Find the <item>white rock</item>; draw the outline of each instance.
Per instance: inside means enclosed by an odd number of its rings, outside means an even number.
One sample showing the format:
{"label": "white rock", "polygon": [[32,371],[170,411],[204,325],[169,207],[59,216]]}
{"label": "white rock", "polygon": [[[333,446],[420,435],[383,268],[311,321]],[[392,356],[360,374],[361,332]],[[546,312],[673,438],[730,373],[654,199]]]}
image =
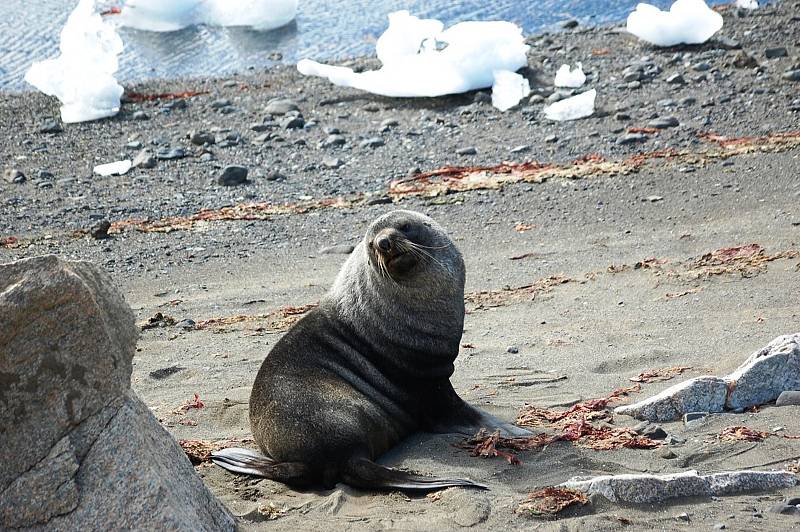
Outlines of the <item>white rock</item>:
{"label": "white rock", "polygon": [[554,103],[544,108],[543,111],[548,119],[558,121],[562,121],[573,120],[587,117],[593,114],[596,95],[596,90],[592,89],[583,93]]}
{"label": "white rock", "polygon": [[751,10],[757,9],[759,7],[758,0],[736,0],[736,6],[740,8]]}
{"label": "white rock", "polygon": [[705,42],[723,27],[723,19],[721,15],[709,8],[703,0],[676,0],[671,6],[669,11],[665,12],[649,4],[640,3],[627,19],[627,31],[646,41],[659,46],[673,46],[679,44],[697,44]]}
{"label": "white rock", "polygon": [[123,175],[129,171],[132,166],[132,161],[128,159],[129,160],[122,160],[110,163],[103,164],[95,166],[93,170],[96,174],[103,176],[118,175]]}
{"label": "white rock", "polygon": [[81,0],[70,15],[61,33],[60,56],[56,58],[34,63],[26,73],[25,80],[44,93],[56,97],[62,102],[61,115],[64,124],[94,120],[115,115],[119,110],[123,87],[113,78],[118,68],[118,55],[122,52],[123,44],[112,25],[106,23],[96,11],[94,0]]}
{"label": "white rock", "polygon": [[578,62],[575,69],[571,70],[570,69],[569,65],[565,64],[560,67],[555,76],[554,85],[558,87],[562,87],[577,88],[582,86],[586,82],[586,77],[582,69],[582,64]]}
{"label": "white rock", "polygon": [[285,25],[295,18],[297,10],[297,0],[171,0],[167,2],[163,0],[126,0],[116,21],[121,25],[141,30],[160,32],[176,31],[189,26],[200,24],[224,26],[248,26],[258,30],[269,30]]}
{"label": "white rock", "polygon": [[468,21],[456,24],[438,33],[442,23],[432,20],[421,20],[404,10],[389,15],[390,26],[379,39],[376,48],[383,66],[379,70],[357,73],[348,68],[321,64],[307,59],[301,60],[296,67],[302,74],[326,77],[334,84],[392,97],[429,97],[460,93],[494,85],[494,72],[503,71],[513,72],[527,64],[527,50],[520,26],[501,21],[485,22]]}
{"label": "white rock", "polygon": [[498,71],[494,73],[494,83],[492,87],[492,105],[501,111],[505,111],[517,105],[521,99],[530,94],[530,86],[528,80],[522,76],[516,73],[508,71]]}

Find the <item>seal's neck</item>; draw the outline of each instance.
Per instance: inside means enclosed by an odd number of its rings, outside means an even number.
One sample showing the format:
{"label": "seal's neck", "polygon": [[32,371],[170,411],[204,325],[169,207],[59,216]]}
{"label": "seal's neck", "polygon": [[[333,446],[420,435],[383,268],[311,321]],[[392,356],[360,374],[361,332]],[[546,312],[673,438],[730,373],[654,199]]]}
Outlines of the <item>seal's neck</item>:
{"label": "seal's neck", "polygon": [[380,275],[370,264],[363,241],[356,248],[343,266],[333,286],[321,303],[322,308],[342,322],[372,348],[371,357],[390,360],[374,360],[379,364],[385,362],[399,370],[417,371],[422,369],[425,375],[435,374],[449,377],[453,370],[452,363],[458,353],[460,339],[463,331],[464,310],[463,293],[463,276],[433,280],[429,278],[404,280],[397,282]]}

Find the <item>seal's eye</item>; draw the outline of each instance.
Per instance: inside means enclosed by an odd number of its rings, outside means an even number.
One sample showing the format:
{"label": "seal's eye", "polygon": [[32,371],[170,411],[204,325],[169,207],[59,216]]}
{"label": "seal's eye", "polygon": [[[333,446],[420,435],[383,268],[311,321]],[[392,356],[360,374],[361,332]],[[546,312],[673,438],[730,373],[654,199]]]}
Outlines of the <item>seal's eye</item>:
{"label": "seal's eye", "polygon": [[399,226],[399,230],[403,232],[407,232],[409,231],[411,227],[409,223],[405,222],[407,223],[404,223]]}

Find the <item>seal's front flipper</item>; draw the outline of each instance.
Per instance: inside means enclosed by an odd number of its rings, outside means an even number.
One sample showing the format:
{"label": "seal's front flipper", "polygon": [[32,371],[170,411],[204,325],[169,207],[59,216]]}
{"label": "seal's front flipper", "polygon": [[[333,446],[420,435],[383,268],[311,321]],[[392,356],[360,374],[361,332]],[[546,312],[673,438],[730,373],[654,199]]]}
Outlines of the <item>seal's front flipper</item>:
{"label": "seal's front flipper", "polygon": [[487,486],[468,479],[444,479],[427,477],[383,466],[364,458],[358,458],[349,461],[342,472],[342,478],[347,484],[357,488],[368,489],[393,489],[423,491],[428,491],[457,486],[484,489],[488,489]]}

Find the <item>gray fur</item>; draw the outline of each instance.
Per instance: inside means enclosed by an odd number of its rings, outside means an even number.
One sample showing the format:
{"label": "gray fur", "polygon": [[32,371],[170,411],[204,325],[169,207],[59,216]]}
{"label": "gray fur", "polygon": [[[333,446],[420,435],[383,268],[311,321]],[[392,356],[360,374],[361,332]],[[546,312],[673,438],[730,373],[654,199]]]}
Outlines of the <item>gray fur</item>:
{"label": "gray fur", "polygon": [[[410,211],[393,211],[377,219],[343,266],[332,287],[316,308],[305,316],[271,349],[256,378],[250,400],[250,420],[255,440],[268,458],[255,459],[242,452],[221,456],[214,462],[240,472],[260,471],[263,476],[295,485],[332,484],[342,480],[363,488],[431,489],[445,485],[480,486],[466,479],[428,479],[376,465],[372,462],[414,431],[459,432],[470,435],[481,428],[500,429],[509,434],[528,434],[525,430],[500,421],[472,407],[459,398],[449,382],[463,330],[465,266],[460,253],[445,231],[429,217]],[[391,249],[379,251],[378,239],[391,243]]]}

